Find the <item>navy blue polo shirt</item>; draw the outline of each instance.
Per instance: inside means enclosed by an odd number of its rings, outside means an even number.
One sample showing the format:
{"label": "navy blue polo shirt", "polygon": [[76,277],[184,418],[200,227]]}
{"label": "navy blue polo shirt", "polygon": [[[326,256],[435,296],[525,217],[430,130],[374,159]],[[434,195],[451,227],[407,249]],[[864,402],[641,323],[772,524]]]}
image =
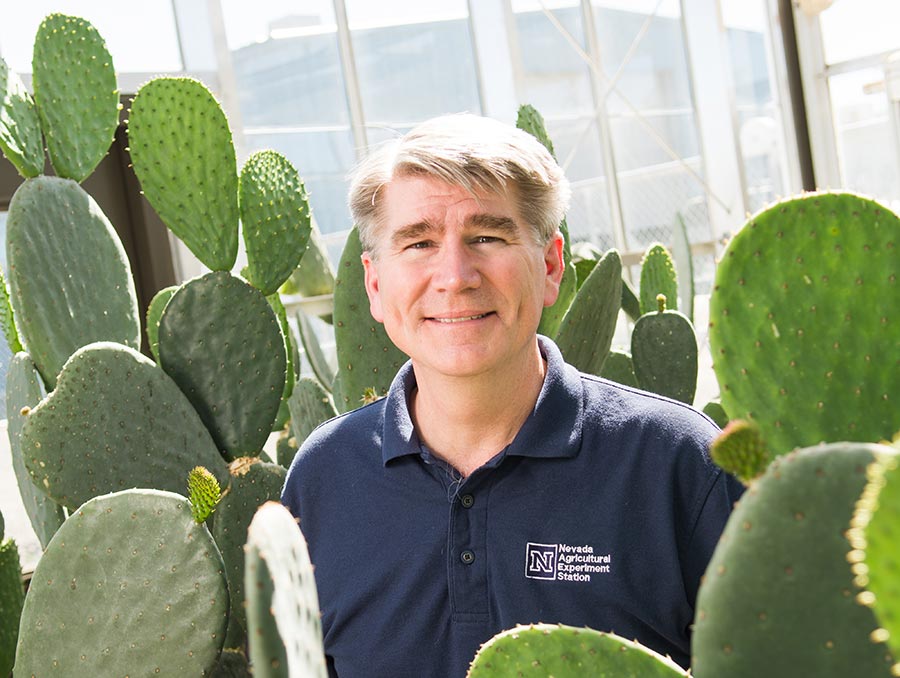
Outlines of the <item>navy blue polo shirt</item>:
{"label": "navy blue polo shirt", "polygon": [[282,501],[300,521],[315,569],[329,670],[341,678],[416,677],[462,678],[480,645],[497,633],[519,623],[556,622],[614,632],[637,640],[687,666],[690,655],[690,629],[698,583],[742,486],[711,463],[706,450],[719,429],[704,415],[682,404],[584,374],[564,362],[555,344],[539,337],[548,370],[535,407],[512,443],[465,479],[423,447],[412,424],[407,401],[417,382],[410,363],[400,370],[386,398],[336,418],[316,429],[300,449],[287,475]]}

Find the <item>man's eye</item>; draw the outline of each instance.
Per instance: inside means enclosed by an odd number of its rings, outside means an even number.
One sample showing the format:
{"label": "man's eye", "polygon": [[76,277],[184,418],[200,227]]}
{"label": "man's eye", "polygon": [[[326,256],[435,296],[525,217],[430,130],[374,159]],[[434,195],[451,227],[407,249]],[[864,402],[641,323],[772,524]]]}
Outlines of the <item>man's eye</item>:
{"label": "man's eye", "polygon": [[473,240],[477,244],[482,244],[498,242],[501,240],[494,236],[481,235],[483,236],[478,236]]}
{"label": "man's eye", "polygon": [[420,241],[409,244],[406,249],[424,249],[430,247],[432,243],[429,241]]}

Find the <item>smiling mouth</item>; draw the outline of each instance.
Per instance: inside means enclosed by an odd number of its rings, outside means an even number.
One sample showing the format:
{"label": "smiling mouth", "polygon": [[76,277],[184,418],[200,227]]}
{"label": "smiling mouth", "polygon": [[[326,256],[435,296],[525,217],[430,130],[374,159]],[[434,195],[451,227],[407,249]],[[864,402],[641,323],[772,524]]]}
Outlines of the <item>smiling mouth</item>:
{"label": "smiling mouth", "polygon": [[485,313],[483,314],[479,314],[450,318],[444,318],[434,317],[430,319],[440,323],[449,324],[475,320],[487,317],[490,313]]}

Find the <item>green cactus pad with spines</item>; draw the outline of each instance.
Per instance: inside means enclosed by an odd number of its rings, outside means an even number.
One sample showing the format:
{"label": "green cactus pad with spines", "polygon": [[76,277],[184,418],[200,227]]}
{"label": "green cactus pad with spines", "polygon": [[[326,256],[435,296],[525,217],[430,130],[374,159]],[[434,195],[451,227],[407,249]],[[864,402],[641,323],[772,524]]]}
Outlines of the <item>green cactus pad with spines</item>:
{"label": "green cactus pad with spines", "polygon": [[271,501],[258,510],[249,527],[246,554],[245,589],[247,593],[247,609],[249,653],[254,675],[260,678],[299,676],[306,678],[323,678],[327,677],[317,590],[305,540],[294,518],[285,507]]}
{"label": "green cactus pad with spines", "polygon": [[330,389],[335,377],[334,369],[326,357],[313,326],[314,321],[307,317],[303,311],[298,311],[295,315],[299,336],[308,362],[314,375],[326,389]]}
{"label": "green cactus pad with spines", "polygon": [[302,443],[317,426],[338,414],[329,395],[317,380],[307,377],[303,377],[295,383],[294,392],[288,402],[291,416],[291,428],[298,445]]}
{"label": "green cactus pad with spines", "polygon": [[227,480],[227,469],[201,420],[177,386],[154,362],[133,349],[110,342],[98,342],[79,349],[64,366],[55,390],[29,413],[22,429],[21,442],[25,464],[34,482],[56,501],[71,510],[95,496],[134,487],[145,487],[182,493],[188,473],[196,465],[206,466],[221,482]]}
{"label": "green cactus pad with spines", "polygon": [[207,528],[193,521],[187,499],[177,494],[152,490],[129,490],[92,499],[74,512],[54,537],[35,569],[22,614],[22,629],[16,655],[16,673],[22,675],[53,676],[102,676],[123,675],[200,676],[212,670],[221,651],[229,606],[228,590],[221,555]]}
{"label": "green cactus pad with spines", "polygon": [[849,193],[814,193],[778,203],[756,214],[729,242],[718,265],[710,305],[709,341],[723,404],[732,417],[757,419],[764,437],[776,453],[825,441],[889,439],[900,427],[900,412],[895,399],[900,390],[900,319],[897,315],[900,292],[900,217],[875,201]]}
{"label": "green cactus pad with spines", "polygon": [[157,292],[151,300],[148,306],[146,316],[146,322],[148,345],[151,353],[155,360],[159,362],[158,348],[159,336],[159,322],[166,305],[171,298],[180,286],[174,285],[162,289]]}
{"label": "green cactus pad with spines", "polygon": [[693,404],[698,379],[698,348],[696,336],[692,325],[688,319],[678,311],[666,310],[643,314],[634,325],[631,341],[631,352],[635,374],[640,388],[689,404]]}
{"label": "green cactus pad with spines", "polygon": [[665,295],[669,310],[678,310],[678,281],[673,259],[668,249],[663,244],[653,243],[646,251],[642,259],[639,291],[641,314],[651,313],[657,310],[657,297],[660,293]]}
{"label": "green cactus pad with spines", "polygon": [[573,256],[572,262],[576,271],[577,286],[579,289],[603,255],[602,251],[590,242],[581,242],[572,248]]}
{"label": "green cactus pad with spines", "polygon": [[585,628],[551,624],[534,624],[526,626],[521,625],[496,635],[482,646],[471,663],[467,678],[517,678],[522,677],[545,678],[583,678],[589,676],[593,678],[682,678],[688,675],[670,659],[662,656],[636,642],[612,634]]}
{"label": "green cactus pad with spines", "polygon": [[621,305],[622,267],[620,255],[614,248],[604,254],[581,287],[561,323],[555,340],[567,362],[586,373],[599,375],[610,350]]}
{"label": "green cactus pad with spines", "polygon": [[286,359],[286,371],[281,401],[277,415],[272,426],[272,431],[282,430],[288,415],[287,399],[291,396],[296,378],[296,373],[299,354],[294,343],[293,333],[290,328],[286,310],[278,292],[266,297],[275,314],[282,334]]}
{"label": "green cactus pad with spines", "polygon": [[744,420],[731,420],[724,428],[720,435],[713,440],[710,447],[710,457],[718,466],[736,477],[746,485],[764,473],[773,458],[755,423]]}
{"label": "green cactus pad with spines", "polygon": [[115,71],[111,56],[102,37],[90,23],[82,18],[52,13],[44,19],[37,31],[32,60],[34,97],[52,165],[58,176],[81,182],[89,176],[107,153],[118,125],[120,104]]}
{"label": "green cactus pad with spines", "polygon": [[221,489],[217,479],[209,470],[201,466],[197,466],[189,472],[187,481],[188,497],[191,508],[192,516],[197,523],[204,523],[214,511],[221,497]]}
{"label": "green cactus pad with spines", "polygon": [[364,270],[361,260],[362,249],[357,230],[355,226],[348,236],[338,268],[334,293],[334,331],[341,390],[339,394],[335,391],[335,404],[340,413],[359,407],[366,389],[373,388],[380,395],[386,394],[394,376],[408,358],[391,341],[382,325],[371,317],[364,281]]}
{"label": "green cactus pad with spines", "polygon": [[714,399],[708,402],[702,409],[703,413],[707,415],[717,425],[722,429],[724,429],[730,420],[729,416],[722,406],[720,401]]}
{"label": "green cactus pad with spines", "polygon": [[878,624],[871,610],[856,603],[860,589],[855,586],[847,555],[850,548],[846,536],[856,504],[867,482],[866,468],[879,454],[892,452],[888,446],[859,443],[837,443],[802,449],[776,459],[740,499],[727,524],[709,564],[698,595],[692,645],[692,667],[695,678],[750,678],[792,678],[803,676],[889,676],[890,658],[886,646],[869,639]]}
{"label": "green cactus pad with spines", "polygon": [[853,550],[848,556],[855,576],[855,583],[866,591],[856,597],[859,602],[872,608],[880,625],[888,633],[880,633],[886,639],[895,659],[892,676],[900,674],[900,638],[900,582],[897,575],[900,563],[900,475],[897,454],[879,457],[868,468],[868,483],[857,505],[848,537]]}
{"label": "green cactus pad with spines", "polygon": [[311,228],[309,204],[305,188],[296,169],[283,155],[271,150],[264,150],[251,155],[242,168],[239,181],[239,200],[242,229],[248,260],[248,281],[267,296],[275,293],[297,267],[307,247]]}
{"label": "green cactus pad with spines", "polygon": [[247,541],[247,530],[257,509],[266,502],[279,500],[286,476],[286,469],[280,465],[263,462],[256,458],[240,458],[230,465],[231,476],[229,486],[224,494],[214,517],[212,533],[223,556],[231,595],[231,610],[226,647],[236,647],[243,644],[246,631],[246,615],[244,607],[244,546]]}
{"label": "green cactus pad with spines", "polygon": [[635,375],[631,356],[628,352],[621,350],[611,350],[603,364],[600,374],[601,377],[631,387],[638,388],[637,379]]}
{"label": "green cactus pad with spines", "polygon": [[54,388],[59,370],[75,349],[95,341],[114,341],[136,348],[140,347],[140,323],[137,299],[128,258],[114,229],[91,196],[73,180],[42,176],[27,180],[18,188],[11,201],[7,223],[7,249],[10,294],[17,325],[30,354],[49,389]]}
{"label": "green cactus pad with spines", "polygon": [[33,100],[18,75],[10,71],[5,61],[0,57],[0,150],[23,177],[35,177],[42,173],[44,166],[44,150],[39,116]]}
{"label": "green cactus pad with spines", "polygon": [[212,93],[199,81],[188,78],[163,77],[153,79],[142,86],[133,100],[129,116],[128,129],[130,152],[136,174],[147,199],[174,234],[211,270],[229,271],[234,265],[238,249],[238,175],[232,135],[225,115]]}
{"label": "green cactus pad with spines", "polygon": [[229,273],[214,271],[184,284],[170,299],[163,313],[159,327],[160,364],[178,385],[195,408],[224,456],[229,460],[246,455],[258,455],[271,431],[272,423],[278,411],[285,382],[286,361],[283,337],[273,310],[264,296],[257,290]]}
{"label": "green cactus pad with spines", "polygon": [[21,431],[31,410],[38,405],[43,397],[40,378],[28,354],[19,352],[11,359],[6,378],[6,399],[8,432],[13,469],[16,477],[20,498],[28,516],[33,529],[43,549],[66,518],[62,507],[47,496],[43,490],[35,485],[26,467],[23,455],[21,440]]}
{"label": "green cactus pad with spines", "polygon": [[547,133],[544,119],[540,112],[533,106],[529,104],[522,104],[517,111],[517,116],[516,127],[527,132],[536,138],[550,153],[555,159],[555,150],[552,141]]}
{"label": "green cactus pad with spines", "polygon": [[8,347],[13,354],[23,351],[22,347],[15,324],[14,315],[5,278],[0,269],[0,325]]}
{"label": "green cactus pad with spines", "polygon": [[18,550],[14,539],[0,540],[0,675],[9,677],[13,668],[19,629],[19,623],[25,596],[22,578],[22,572]]}

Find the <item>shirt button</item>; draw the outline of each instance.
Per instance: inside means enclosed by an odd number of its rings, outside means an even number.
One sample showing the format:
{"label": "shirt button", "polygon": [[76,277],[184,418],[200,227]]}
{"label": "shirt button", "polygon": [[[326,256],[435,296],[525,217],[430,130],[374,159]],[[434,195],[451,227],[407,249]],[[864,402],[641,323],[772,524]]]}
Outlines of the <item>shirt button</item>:
{"label": "shirt button", "polygon": [[473,495],[469,494],[461,495],[461,505],[465,508],[469,508],[473,506],[475,500]]}
{"label": "shirt button", "polygon": [[473,551],[469,550],[465,550],[460,554],[460,558],[463,564],[469,565],[473,563],[475,559],[475,555]]}

